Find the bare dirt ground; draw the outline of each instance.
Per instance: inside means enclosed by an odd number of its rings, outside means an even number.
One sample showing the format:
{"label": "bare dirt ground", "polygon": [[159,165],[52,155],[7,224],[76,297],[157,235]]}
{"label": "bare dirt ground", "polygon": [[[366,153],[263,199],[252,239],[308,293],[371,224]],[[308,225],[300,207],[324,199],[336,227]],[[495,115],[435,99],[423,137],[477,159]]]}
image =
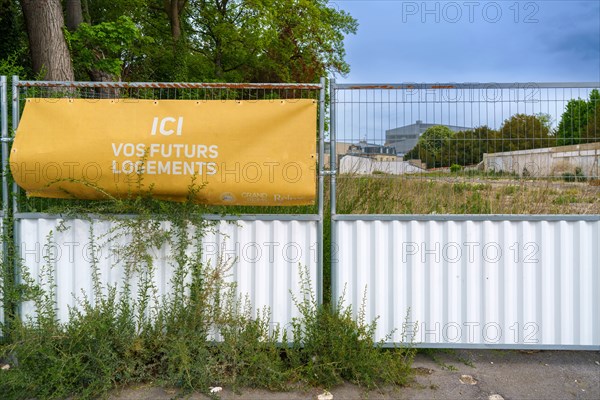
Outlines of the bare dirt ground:
{"label": "bare dirt ground", "polygon": [[[368,391],[348,383],[330,389],[334,399],[463,399],[471,400],[534,399],[600,399],[600,351],[538,351],[534,352],[493,350],[457,351],[436,351],[431,354],[418,354],[413,365],[415,372],[414,381],[407,387],[387,387],[376,390]],[[239,393],[234,393],[225,387],[216,398],[237,400],[256,399],[274,400],[317,399],[318,395],[323,393],[323,389],[311,388],[304,390],[278,393],[252,389],[244,389]],[[210,399],[202,394],[183,394],[176,390],[149,385],[128,388],[112,394],[109,398],[114,400],[171,399],[176,397],[194,399]]]}

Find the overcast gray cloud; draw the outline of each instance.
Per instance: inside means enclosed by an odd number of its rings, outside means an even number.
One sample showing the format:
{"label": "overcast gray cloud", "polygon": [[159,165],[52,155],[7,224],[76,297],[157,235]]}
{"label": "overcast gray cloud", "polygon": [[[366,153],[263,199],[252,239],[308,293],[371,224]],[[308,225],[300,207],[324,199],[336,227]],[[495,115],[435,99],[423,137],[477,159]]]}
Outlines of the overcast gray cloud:
{"label": "overcast gray cloud", "polygon": [[331,3],[345,10],[358,19],[360,25],[357,35],[349,37],[346,42],[348,57],[352,70],[348,76],[338,80],[357,82],[433,82],[488,81],[492,82],[573,81],[600,81],[600,4],[597,0],[585,1],[429,1],[338,0]]}
{"label": "overcast gray cloud", "polygon": [[573,4],[569,9],[569,18],[564,18],[560,13],[561,9],[558,9],[551,22],[545,25],[543,34],[540,38],[544,45],[543,50],[555,56],[564,58],[564,62],[583,62],[588,65],[598,67],[600,64],[600,2],[568,2]]}

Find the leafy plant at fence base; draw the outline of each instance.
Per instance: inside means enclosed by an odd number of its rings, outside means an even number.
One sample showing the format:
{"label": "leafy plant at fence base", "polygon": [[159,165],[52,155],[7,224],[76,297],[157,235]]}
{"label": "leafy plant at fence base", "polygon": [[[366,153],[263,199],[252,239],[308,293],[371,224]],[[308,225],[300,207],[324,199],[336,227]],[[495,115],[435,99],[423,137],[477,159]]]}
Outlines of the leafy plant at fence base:
{"label": "leafy plant at fence base", "polygon": [[366,322],[366,304],[364,300],[355,318],[351,306],[344,307],[344,297],[340,297],[333,309],[317,306],[310,287],[306,285],[308,281],[306,276],[303,280],[304,300],[296,300],[296,305],[300,311],[301,317],[292,322],[293,345],[285,352],[290,365],[300,373],[310,384],[331,387],[345,380],[360,385],[372,388],[380,384],[406,385],[411,377],[411,366],[415,351],[409,348],[398,348],[387,351],[383,349],[383,344],[391,339],[393,331],[379,342],[373,342],[378,321]]}
{"label": "leafy plant at fence base", "polygon": [[[104,395],[113,388],[133,383],[151,381],[192,391],[206,392],[210,386],[227,385],[234,388],[255,387],[284,390],[296,383],[330,387],[344,379],[369,387],[384,383],[406,384],[410,377],[410,365],[414,352],[409,349],[384,350],[371,339],[377,323],[367,323],[363,316],[354,320],[350,307],[331,309],[329,305],[317,305],[307,271],[301,267],[302,296],[295,301],[301,313],[289,330],[272,324],[269,310],[253,310],[248,300],[239,294],[235,284],[228,280],[230,264],[223,260],[211,263],[203,258],[201,240],[214,224],[203,219],[204,207],[189,202],[181,204],[156,201],[149,192],[129,199],[113,199],[102,206],[117,213],[137,211],[136,219],[104,216],[113,226],[107,233],[98,234],[93,223],[89,232],[91,292],[78,294],[77,306],[69,310],[68,321],[60,321],[55,310],[55,255],[48,251],[39,277],[34,277],[21,265],[22,286],[13,295],[13,301],[32,301],[37,313],[29,320],[11,319],[11,341],[0,346],[0,354],[10,355],[14,362],[13,368],[0,374],[0,392],[6,398],[91,398]],[[159,297],[154,277],[156,272],[151,253],[166,244],[171,249],[173,270],[169,293]],[[120,239],[127,239],[128,244],[114,249],[124,274],[123,280],[114,285],[106,284],[100,270],[100,251]],[[84,202],[67,214],[67,217],[90,218]],[[51,249],[58,235],[70,226],[66,219],[46,240]],[[191,185],[190,200],[201,187]]]}

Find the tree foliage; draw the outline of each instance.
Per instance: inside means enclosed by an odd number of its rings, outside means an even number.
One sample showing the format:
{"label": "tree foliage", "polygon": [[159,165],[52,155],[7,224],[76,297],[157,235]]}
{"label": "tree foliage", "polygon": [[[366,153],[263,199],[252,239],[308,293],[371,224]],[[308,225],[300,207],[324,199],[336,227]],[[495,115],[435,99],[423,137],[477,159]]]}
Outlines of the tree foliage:
{"label": "tree foliage", "polygon": [[404,160],[413,159],[419,159],[427,164],[428,168],[448,167],[454,164],[464,166],[477,164],[483,160],[483,154],[488,153],[522,150],[552,146],[556,145],[556,139],[553,135],[549,116],[544,114],[533,115],[517,114],[504,121],[499,130],[495,130],[483,125],[472,130],[460,131],[455,133],[445,126],[435,126],[425,131],[414,148],[404,156]]}
{"label": "tree foliage", "polygon": [[417,158],[423,161],[430,168],[435,168],[443,166],[443,154],[442,150],[446,142],[448,142],[453,137],[454,132],[447,127],[442,125],[429,127],[420,137],[417,144],[405,157],[408,159],[412,159]]}
{"label": "tree foliage", "polygon": [[21,26],[19,8],[15,2],[11,0],[0,0],[0,59],[4,60],[22,51],[26,41],[22,32],[24,32]]}
{"label": "tree foliage", "polygon": [[[63,29],[73,63],[75,80],[104,80],[107,76],[115,80],[144,81],[314,82],[328,73],[348,73],[349,67],[345,61],[344,36],[357,32],[357,22],[349,15],[330,6],[326,0],[62,0],[62,12],[69,29]],[[30,43],[22,39],[25,26],[22,4],[19,0],[1,0],[0,29],[4,40],[0,45],[0,56],[2,60],[12,57],[27,69],[30,78],[37,72],[30,69],[29,65],[39,65],[39,59],[32,63],[28,52]],[[45,1],[37,7],[44,7]]]}
{"label": "tree foliage", "polygon": [[494,148],[495,152],[501,152],[523,150],[546,147],[555,145],[555,141],[545,120],[537,115],[517,114],[506,120],[505,120],[499,131]]}
{"label": "tree foliage", "polygon": [[104,22],[94,25],[86,23],[81,23],[74,33],[66,33],[75,62],[75,67],[79,77],[86,73],[93,75],[93,71],[102,71],[111,76],[116,77],[120,76],[127,61],[132,60],[139,43],[142,39],[141,33],[134,23],[129,17],[121,16],[114,22]]}
{"label": "tree foliage", "polygon": [[600,114],[600,92],[596,89],[591,91],[588,101],[579,98],[568,101],[565,112],[562,115],[557,131],[558,145],[565,145],[595,142],[600,142],[599,122]]}
{"label": "tree foliage", "polygon": [[478,164],[483,158],[483,153],[493,153],[495,150],[495,142],[498,132],[486,126],[482,126],[471,130],[456,132],[450,140],[446,140],[441,150],[442,162],[442,166],[450,166],[454,164],[464,166]]}

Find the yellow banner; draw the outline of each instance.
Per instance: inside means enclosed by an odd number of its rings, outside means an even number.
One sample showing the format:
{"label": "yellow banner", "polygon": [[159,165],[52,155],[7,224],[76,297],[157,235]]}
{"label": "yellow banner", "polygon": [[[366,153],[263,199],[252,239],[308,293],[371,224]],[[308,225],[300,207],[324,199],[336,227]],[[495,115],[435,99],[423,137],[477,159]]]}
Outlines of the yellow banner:
{"label": "yellow banner", "polygon": [[313,100],[207,101],[179,100],[129,100],[43,99],[27,99],[11,153],[10,165],[14,180],[32,196],[58,198],[103,199],[113,196],[122,197],[142,191],[149,191],[158,198],[182,202],[189,197],[191,183],[202,187],[195,196],[200,203],[224,205],[299,205],[314,204],[316,193],[316,105]]}

